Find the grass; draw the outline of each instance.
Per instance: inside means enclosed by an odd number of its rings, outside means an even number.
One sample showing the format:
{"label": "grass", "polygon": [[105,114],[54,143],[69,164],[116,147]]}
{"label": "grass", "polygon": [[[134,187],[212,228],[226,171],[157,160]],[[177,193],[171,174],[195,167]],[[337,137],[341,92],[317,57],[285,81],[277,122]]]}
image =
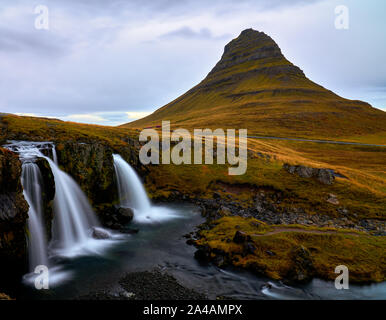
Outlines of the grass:
{"label": "grass", "polygon": [[[247,59],[257,53],[260,47],[275,46],[274,40],[256,35],[256,39],[239,37],[227,46],[227,52],[217,66],[221,66],[225,68],[212,70],[204,80],[183,95],[144,118],[122,126],[140,129],[146,127],[160,125],[162,120],[170,120],[173,128],[181,127],[189,129],[196,128],[247,128],[250,135],[258,135],[301,138],[329,139],[386,144],[386,112],[373,108],[368,103],[345,99],[309,80],[282,55],[271,55],[258,59]],[[226,64],[240,53],[244,57],[237,63]]]}
{"label": "grass", "polygon": [[96,125],[82,124],[71,122],[66,122],[59,120],[33,117],[29,117],[10,115],[5,115],[1,117],[1,133],[0,138],[5,139],[22,139],[38,141],[53,141],[57,142],[66,141],[70,141],[87,142],[94,141],[119,148],[119,147],[128,145],[123,141],[128,137],[137,135],[134,130]]}
{"label": "grass", "polygon": [[[258,220],[251,218],[247,219],[239,217],[222,217],[211,230],[204,230],[200,232],[202,238],[196,242],[199,246],[206,245],[213,249],[221,250],[226,253],[234,266],[253,270],[275,279],[284,279],[295,267],[296,260],[292,254],[299,247],[305,248],[310,254],[317,277],[333,281],[337,276],[334,272],[336,266],[341,265],[347,266],[349,270],[350,282],[360,282],[360,283],[385,281],[386,273],[386,237],[375,237],[358,233],[354,234],[327,228],[308,228],[301,226],[291,226],[305,231],[283,232],[265,235],[281,227],[275,226],[268,226]],[[256,249],[255,253],[246,255],[241,244],[234,243],[232,240],[237,230],[243,231],[249,235]],[[305,232],[311,230],[321,232],[319,233]]]}
{"label": "grass", "polygon": [[[321,144],[302,142],[248,139],[248,147],[251,152],[269,156],[270,160],[258,156],[248,159],[248,168],[246,174],[239,176],[228,176],[228,165],[150,165],[144,178],[147,191],[152,198],[168,198],[175,190],[194,199],[201,198],[210,198],[217,192],[244,207],[254,206],[254,196],[262,190],[267,194],[271,192],[281,192],[283,196],[281,203],[276,205],[278,211],[288,208],[300,208],[309,214],[325,214],[335,218],[339,216],[338,208],[348,208],[348,217],[353,221],[369,218],[386,220],[386,199],[385,148]],[[259,249],[260,254],[243,256],[239,256],[240,245],[225,242],[225,238],[232,238],[238,224],[249,234],[262,234],[273,231],[277,227],[261,224],[258,230],[249,223],[253,220],[231,217],[229,221],[224,218],[210,231],[203,231],[203,243],[208,243],[211,247],[228,250],[237,266],[257,269],[269,276],[276,279],[282,278],[293,266],[291,251],[302,245],[311,253],[318,276],[331,280],[335,275],[332,267],[339,264],[346,264],[349,268],[352,281],[383,281],[385,266],[384,256],[385,248],[385,237],[377,237],[360,234],[356,235],[339,230],[336,234],[319,234],[288,232],[263,236],[252,237],[255,244]],[[139,132],[131,129],[86,125],[56,120],[6,115],[1,118],[1,136],[3,141],[7,139],[46,140],[56,141],[59,149],[62,143],[69,140],[83,143],[96,142],[109,145],[119,152],[120,148],[127,147],[127,137],[135,138]],[[284,162],[322,168],[331,168],[347,177],[337,179],[333,185],[323,185],[315,179],[309,179],[290,174],[282,168]],[[335,194],[340,202],[338,206],[325,202],[329,193]],[[311,230],[305,226],[285,226],[298,229]],[[272,257],[265,254],[266,250],[277,253]],[[318,231],[335,231],[332,229],[314,229]]]}

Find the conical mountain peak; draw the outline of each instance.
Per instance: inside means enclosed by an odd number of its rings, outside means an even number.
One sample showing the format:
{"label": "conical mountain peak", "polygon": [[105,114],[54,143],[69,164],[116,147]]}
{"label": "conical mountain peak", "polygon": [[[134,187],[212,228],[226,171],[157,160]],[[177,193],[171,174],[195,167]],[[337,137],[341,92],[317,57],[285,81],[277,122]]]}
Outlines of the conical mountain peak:
{"label": "conical mountain peak", "polygon": [[251,29],[247,29],[226,45],[220,60],[202,81],[184,94],[146,117],[126,125],[137,128],[160,125],[162,120],[170,120],[174,126],[189,128],[247,128],[250,134],[279,136],[327,138],[351,135],[353,131],[370,133],[383,130],[386,113],[373,108],[367,103],[345,99],[308,79],[300,68],[294,65],[284,57],[277,43],[267,34]]}

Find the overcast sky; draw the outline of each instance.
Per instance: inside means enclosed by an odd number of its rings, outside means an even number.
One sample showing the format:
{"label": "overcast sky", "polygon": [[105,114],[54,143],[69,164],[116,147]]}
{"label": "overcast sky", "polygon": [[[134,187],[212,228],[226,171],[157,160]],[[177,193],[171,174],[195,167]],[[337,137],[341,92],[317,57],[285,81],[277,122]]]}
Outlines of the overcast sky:
{"label": "overcast sky", "polygon": [[[174,99],[202,80],[221,57],[224,46],[244,29],[251,28],[267,33],[278,43],[287,59],[301,68],[310,79],[347,98],[363,100],[378,108],[386,110],[386,18],[386,1],[380,0],[322,1],[302,0],[205,0],[154,0],[150,1],[136,0],[39,0],[35,1],[17,0],[2,0],[0,6],[0,112],[56,117],[64,120],[111,125],[122,124],[146,115]],[[336,15],[334,11],[338,5],[345,5],[349,10],[349,29],[335,29]],[[35,19],[40,15],[34,13],[37,5],[44,5],[49,9],[49,30],[35,28]]]}

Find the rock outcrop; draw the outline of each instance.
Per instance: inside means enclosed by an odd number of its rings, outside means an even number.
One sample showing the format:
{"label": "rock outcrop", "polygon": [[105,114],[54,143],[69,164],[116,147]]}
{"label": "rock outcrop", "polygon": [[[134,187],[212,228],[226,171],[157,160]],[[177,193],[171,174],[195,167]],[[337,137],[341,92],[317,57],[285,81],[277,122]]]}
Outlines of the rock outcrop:
{"label": "rock outcrop", "polygon": [[25,233],[29,207],[23,196],[23,192],[21,184],[21,163],[15,154],[5,149],[0,148],[0,288],[10,290],[14,285],[20,275],[26,271],[26,261],[27,255],[26,238]]}
{"label": "rock outcrop", "polygon": [[291,165],[287,163],[283,164],[283,168],[292,174],[296,174],[300,177],[305,178],[311,178],[313,177],[323,184],[330,185],[334,183],[335,179],[335,172],[333,169],[319,168],[314,168],[301,165]]}

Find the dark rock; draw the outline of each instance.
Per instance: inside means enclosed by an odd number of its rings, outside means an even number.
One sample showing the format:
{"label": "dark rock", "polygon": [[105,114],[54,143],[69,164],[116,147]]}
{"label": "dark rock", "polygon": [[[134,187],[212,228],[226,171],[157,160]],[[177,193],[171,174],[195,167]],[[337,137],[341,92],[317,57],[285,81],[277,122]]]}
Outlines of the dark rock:
{"label": "dark rock", "polygon": [[183,286],[172,276],[158,271],[147,271],[141,272],[129,273],[118,282],[127,292],[131,292],[135,294],[131,299],[142,300],[193,300],[200,299],[198,300],[206,299],[205,295]]}
{"label": "dark rock", "polygon": [[335,177],[332,171],[328,169],[320,169],[319,168],[317,177],[318,181],[319,181],[324,184],[329,185],[333,184]]}
{"label": "dark rock", "polygon": [[188,239],[186,242],[186,244],[190,245],[194,245],[195,244],[195,240],[193,239]]}
{"label": "dark rock", "polygon": [[266,250],[266,253],[270,256],[274,256],[277,255],[273,252],[269,250]]}
{"label": "dark rock", "polygon": [[5,149],[0,148],[0,262],[0,279],[1,289],[5,292],[11,294],[19,282],[22,274],[26,272],[27,261],[27,247],[25,231],[29,207],[23,196],[23,190],[21,184],[21,164],[17,155]]}
{"label": "dark rock", "polygon": [[239,231],[236,231],[233,240],[233,242],[240,244],[244,243],[251,240],[250,236],[245,233],[246,232],[241,231],[237,230]]}
{"label": "dark rock", "polygon": [[100,215],[101,220],[103,224],[109,228],[120,230],[120,229],[124,229],[125,226],[131,222],[134,216],[134,211],[130,208],[121,208],[123,207],[116,208],[112,206],[105,208],[105,210]]}
{"label": "dark rock", "polygon": [[301,165],[296,167],[296,173],[301,177],[305,178],[309,178],[313,177],[316,174],[317,170],[318,169],[308,167]]}
{"label": "dark rock", "polygon": [[207,246],[202,246],[204,247],[199,247],[197,251],[195,252],[194,256],[197,260],[207,262],[210,260],[210,255],[211,251],[209,247]]}
{"label": "dark rock", "polygon": [[284,163],[283,168],[291,174],[295,174],[295,173],[299,176],[303,178],[310,178],[315,177],[320,182],[324,184],[329,185],[333,184],[333,183],[335,179],[335,174],[333,169],[329,169],[321,168],[321,169],[309,167],[301,165],[289,165],[288,163]]}
{"label": "dark rock", "polygon": [[272,289],[272,285],[270,283],[266,283],[262,285],[261,287],[262,291],[264,289]]}
{"label": "dark rock", "polygon": [[310,281],[315,274],[315,270],[312,257],[310,253],[307,249],[302,246],[300,246],[293,249],[290,254],[293,264],[293,266],[289,272],[288,279],[297,282],[305,282]]}
{"label": "dark rock", "polygon": [[109,233],[106,231],[100,228],[95,228],[95,227],[93,228],[92,237],[95,239],[109,239],[110,237]]}
{"label": "dark rock", "polygon": [[220,199],[221,197],[220,193],[216,192],[213,193],[213,198],[216,199]]}
{"label": "dark rock", "polygon": [[253,254],[255,253],[256,249],[255,245],[251,242],[247,242],[245,243],[244,244],[244,249],[247,254]]}

